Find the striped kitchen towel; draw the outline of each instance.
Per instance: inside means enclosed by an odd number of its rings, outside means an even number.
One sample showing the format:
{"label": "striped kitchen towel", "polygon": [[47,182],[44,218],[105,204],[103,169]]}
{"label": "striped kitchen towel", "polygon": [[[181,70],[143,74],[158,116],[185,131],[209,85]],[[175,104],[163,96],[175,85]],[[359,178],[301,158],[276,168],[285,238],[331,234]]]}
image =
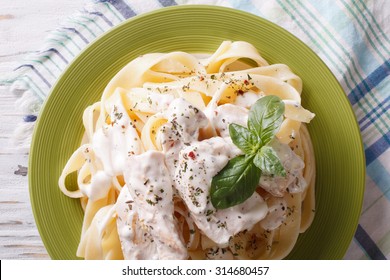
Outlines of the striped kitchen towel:
{"label": "striped kitchen towel", "polygon": [[266,1],[212,0],[101,0],[91,2],[82,10],[69,17],[63,25],[52,31],[43,44],[41,50],[26,58],[22,65],[15,69],[9,78],[3,82],[11,85],[11,90],[21,95],[17,105],[26,114],[17,131],[20,146],[28,147],[31,140],[32,129],[42,104],[59,75],[78,53],[99,35],[130,17],[166,6],[190,4],[205,4],[226,6],[246,11],[267,19],[286,29],[301,39],[319,55],[338,79],[349,99],[359,122],[365,148],[367,171],[366,192],[361,219],[354,239],[345,257],[347,259],[390,259],[390,139],[390,82],[389,78],[390,68],[390,1],[384,0],[328,0],[324,1],[306,0],[270,0]]}

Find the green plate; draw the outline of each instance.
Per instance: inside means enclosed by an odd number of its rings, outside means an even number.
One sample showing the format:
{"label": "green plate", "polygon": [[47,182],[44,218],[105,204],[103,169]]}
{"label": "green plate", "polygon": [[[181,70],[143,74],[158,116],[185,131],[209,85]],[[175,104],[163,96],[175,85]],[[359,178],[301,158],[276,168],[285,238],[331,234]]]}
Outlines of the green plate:
{"label": "green plate", "polygon": [[37,226],[48,253],[54,259],[74,259],[80,236],[83,214],[78,199],[71,199],[62,194],[57,183],[62,170],[71,154],[79,145],[83,134],[82,113],[87,106],[99,100],[103,89],[112,77],[127,63],[141,54],[156,52],[182,51],[198,53],[214,52],[223,40],[244,40],[254,45],[269,63],[283,63],[289,65],[295,73],[303,79],[303,105],[317,115],[309,126],[315,150],[317,166],[316,201],[317,205],[315,219],[308,231],[300,236],[297,245],[287,258],[292,259],[342,259],[352,239],[358,223],[364,194],[365,168],[363,147],[359,130],[353,111],[341,87],[330,71],[317,55],[298,39],[283,29],[268,21],[253,15],[232,9],[212,6],[174,6],[135,17],[119,25],[99,38],[77,57],[60,78],[54,87],[42,110],[34,133],[29,162],[29,186],[32,205]]}

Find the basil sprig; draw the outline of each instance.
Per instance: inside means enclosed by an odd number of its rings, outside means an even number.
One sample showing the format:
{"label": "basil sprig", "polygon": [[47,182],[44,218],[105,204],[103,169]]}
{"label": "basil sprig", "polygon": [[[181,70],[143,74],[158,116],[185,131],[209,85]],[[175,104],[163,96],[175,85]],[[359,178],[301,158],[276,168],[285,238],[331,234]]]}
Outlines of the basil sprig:
{"label": "basil sprig", "polygon": [[213,206],[217,209],[225,209],[241,203],[250,197],[255,191],[260,179],[262,172],[269,175],[286,176],[284,168],[276,152],[272,147],[268,145],[278,131],[283,119],[283,114],[285,109],[284,104],[280,98],[276,96],[265,96],[257,101],[251,108],[248,115],[248,128],[233,123],[229,125],[229,130],[230,136],[234,144],[245,153],[232,159],[227,164],[212,180],[210,193]]}

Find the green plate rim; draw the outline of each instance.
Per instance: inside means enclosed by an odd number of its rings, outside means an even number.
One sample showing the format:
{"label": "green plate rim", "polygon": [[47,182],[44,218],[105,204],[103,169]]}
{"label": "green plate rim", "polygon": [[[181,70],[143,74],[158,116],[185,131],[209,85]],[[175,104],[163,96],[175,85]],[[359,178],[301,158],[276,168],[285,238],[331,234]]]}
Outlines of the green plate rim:
{"label": "green plate rim", "polygon": [[[353,218],[357,228],[359,219],[361,214],[365,189],[365,183],[366,171],[364,147],[357,119],[352,107],[340,84],[331,70],[315,52],[297,37],[282,27],[268,20],[250,13],[232,8],[218,6],[204,5],[182,5],[176,6],[166,7],[156,10],[135,16],[124,21],[100,35],[88,44],[65,68],[52,87],[49,94],[44,102],[39,114],[39,116],[34,128],[31,145],[28,165],[29,165],[28,179],[30,200],[35,221],[42,240],[46,249],[51,257],[54,257],[50,244],[50,240],[43,234],[44,229],[40,223],[41,218],[38,214],[33,193],[34,189],[33,183],[34,179],[35,167],[32,163],[39,152],[34,148],[39,140],[39,135],[42,129],[42,123],[40,119],[45,116],[54,94],[58,94],[56,90],[69,74],[72,69],[77,65],[84,55],[90,52],[98,42],[102,41],[112,33],[121,28],[125,25],[142,20],[167,11],[197,10],[214,10],[214,12],[225,11],[248,17],[252,17],[255,21],[268,25],[282,33],[285,36],[293,37],[293,40],[303,48],[312,53],[318,60],[327,70],[332,77],[340,92],[344,93],[341,98],[347,105],[348,110],[347,114],[353,117],[355,128],[359,136],[359,145],[358,149],[360,153],[355,157],[359,157],[360,164],[359,168],[364,170],[360,174],[360,180],[363,184],[360,189],[359,198],[361,198],[357,206],[358,210]],[[335,259],[341,259],[344,255],[349,245],[345,248],[343,255],[335,256]],[[354,233],[350,232],[349,243],[353,240]]]}

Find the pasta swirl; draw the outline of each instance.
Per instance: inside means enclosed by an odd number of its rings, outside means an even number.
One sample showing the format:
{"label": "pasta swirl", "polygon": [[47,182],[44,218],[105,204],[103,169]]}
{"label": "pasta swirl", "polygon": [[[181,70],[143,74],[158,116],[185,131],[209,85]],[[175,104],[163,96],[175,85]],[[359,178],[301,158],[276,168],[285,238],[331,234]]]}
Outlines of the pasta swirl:
{"label": "pasta swirl", "polygon": [[[313,221],[315,206],[315,166],[314,151],[306,125],[315,115],[301,106],[302,81],[287,65],[281,64],[270,65],[250,43],[241,41],[234,42],[224,41],[214,53],[204,59],[184,52],[158,53],[146,54],[135,59],[120,70],[112,79],[104,90],[100,101],[86,108],[83,115],[85,134],[80,146],[69,159],[59,179],[60,190],[66,195],[80,200],[85,213],[77,256],[91,259],[283,259],[292,250],[300,233],[305,231]],[[243,203],[226,209],[216,209],[211,205],[209,196],[211,180],[227,163],[230,159],[243,153],[232,142],[229,135],[229,125],[233,123],[246,126],[249,108],[259,99],[269,95],[276,95],[284,102],[285,108],[282,124],[274,139],[270,144],[277,153],[287,173],[286,177],[262,175],[255,193]],[[70,191],[66,185],[66,176],[77,171],[78,190]]]}

